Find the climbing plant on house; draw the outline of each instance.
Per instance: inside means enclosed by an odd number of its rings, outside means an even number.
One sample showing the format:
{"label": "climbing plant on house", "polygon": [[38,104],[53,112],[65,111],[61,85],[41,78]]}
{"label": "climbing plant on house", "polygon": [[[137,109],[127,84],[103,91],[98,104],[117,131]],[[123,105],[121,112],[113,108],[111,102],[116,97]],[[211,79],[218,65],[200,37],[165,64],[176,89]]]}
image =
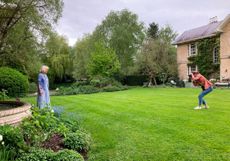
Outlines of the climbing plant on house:
{"label": "climbing plant on house", "polygon": [[[219,37],[213,37],[215,38],[210,38],[204,39],[197,41],[197,55],[189,57],[188,60],[189,60],[191,65],[193,64],[198,66],[199,72],[201,73],[208,78],[218,78],[219,76],[220,64],[218,61],[217,63],[213,61],[213,56],[215,47],[216,48],[220,49],[220,42]],[[219,50],[218,51],[219,53]]]}

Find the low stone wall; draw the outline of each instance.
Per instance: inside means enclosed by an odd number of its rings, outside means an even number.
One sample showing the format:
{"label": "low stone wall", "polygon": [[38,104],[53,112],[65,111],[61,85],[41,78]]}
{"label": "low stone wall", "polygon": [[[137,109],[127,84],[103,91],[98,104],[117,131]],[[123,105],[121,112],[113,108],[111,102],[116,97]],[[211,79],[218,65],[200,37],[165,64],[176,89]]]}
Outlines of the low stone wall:
{"label": "low stone wall", "polygon": [[21,122],[23,118],[27,117],[31,115],[31,110],[30,112],[31,106],[31,105],[27,103],[22,102],[8,101],[0,101],[0,104],[12,105],[16,105],[17,107],[12,108],[0,111],[0,125],[4,125],[7,124],[11,125],[15,125]]}

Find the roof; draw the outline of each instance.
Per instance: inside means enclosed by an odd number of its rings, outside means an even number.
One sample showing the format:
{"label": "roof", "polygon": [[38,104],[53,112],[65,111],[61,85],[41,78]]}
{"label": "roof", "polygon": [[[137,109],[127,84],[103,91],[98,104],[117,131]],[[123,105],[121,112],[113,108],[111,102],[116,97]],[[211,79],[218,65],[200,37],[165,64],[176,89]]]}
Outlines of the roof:
{"label": "roof", "polygon": [[205,38],[216,36],[224,31],[222,31],[222,30],[224,26],[228,23],[230,19],[230,15],[229,15],[222,21],[213,22],[207,25],[196,28],[186,31],[177,38],[173,44],[176,45],[181,44],[198,40]]}

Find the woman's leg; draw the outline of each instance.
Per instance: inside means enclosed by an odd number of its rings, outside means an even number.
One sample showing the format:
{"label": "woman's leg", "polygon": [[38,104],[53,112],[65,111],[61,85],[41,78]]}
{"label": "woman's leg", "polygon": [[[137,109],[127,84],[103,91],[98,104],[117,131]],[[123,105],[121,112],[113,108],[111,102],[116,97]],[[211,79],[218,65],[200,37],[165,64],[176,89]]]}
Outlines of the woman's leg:
{"label": "woman's leg", "polygon": [[206,106],[206,101],[202,98],[213,90],[212,87],[209,87],[209,88],[205,90],[198,96],[199,101],[199,105],[200,107],[202,103],[203,104]]}

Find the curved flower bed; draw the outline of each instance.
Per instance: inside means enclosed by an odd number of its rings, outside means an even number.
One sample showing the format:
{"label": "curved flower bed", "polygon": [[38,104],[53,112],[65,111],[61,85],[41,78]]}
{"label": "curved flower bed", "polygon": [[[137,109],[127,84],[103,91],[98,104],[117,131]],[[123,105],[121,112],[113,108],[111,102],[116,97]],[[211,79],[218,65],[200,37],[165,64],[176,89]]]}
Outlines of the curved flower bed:
{"label": "curved flower bed", "polygon": [[31,106],[31,105],[27,103],[23,102],[13,101],[0,101],[0,125],[4,125],[6,124],[13,125],[17,124],[21,122],[23,118],[27,117],[31,115],[31,110],[30,112]]}

